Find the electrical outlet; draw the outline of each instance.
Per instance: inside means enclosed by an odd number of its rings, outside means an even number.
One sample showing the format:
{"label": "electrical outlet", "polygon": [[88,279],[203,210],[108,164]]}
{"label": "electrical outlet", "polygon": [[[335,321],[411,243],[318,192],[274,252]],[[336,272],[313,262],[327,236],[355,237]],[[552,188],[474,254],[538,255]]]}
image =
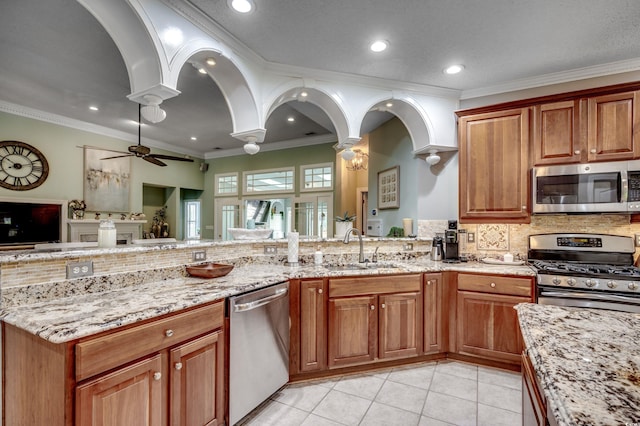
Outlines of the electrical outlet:
{"label": "electrical outlet", "polygon": [[265,245],[264,248],[264,254],[270,255],[274,255],[277,254],[277,246],[275,245]]}
{"label": "electrical outlet", "polygon": [[467,242],[470,243],[474,243],[475,241],[475,233],[471,232],[468,232],[467,235]]}
{"label": "electrical outlet", "polygon": [[197,251],[193,251],[192,254],[192,259],[194,262],[201,261],[205,261],[206,259],[206,250],[199,250]]}
{"label": "electrical outlet", "polygon": [[405,243],[403,247],[404,251],[412,251],[413,249],[413,243]]}
{"label": "electrical outlet", "polygon": [[635,241],[635,245],[636,247],[640,247],[640,234],[636,234],[634,235]]}
{"label": "electrical outlet", "polygon": [[85,261],[81,262],[71,262],[67,263],[66,274],[66,279],[71,279],[89,276],[93,275],[93,265],[92,261]]}

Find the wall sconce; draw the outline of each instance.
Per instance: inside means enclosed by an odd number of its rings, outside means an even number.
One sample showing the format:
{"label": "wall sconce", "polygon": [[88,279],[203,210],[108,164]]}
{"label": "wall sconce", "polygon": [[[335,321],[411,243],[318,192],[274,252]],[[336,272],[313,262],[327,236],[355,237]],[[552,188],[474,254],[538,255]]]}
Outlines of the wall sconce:
{"label": "wall sconce", "polygon": [[256,141],[257,139],[253,136],[247,136],[247,141],[243,147],[245,152],[250,155],[252,155],[256,154],[260,151],[260,147],[257,145]]}
{"label": "wall sconce", "polygon": [[357,149],[353,151],[354,155],[352,159],[347,162],[346,168],[351,171],[368,170],[368,160],[369,156],[361,150]]}
{"label": "wall sconce", "polygon": [[437,150],[428,150],[429,154],[425,159],[426,162],[431,166],[435,165],[439,163],[441,158],[438,154],[437,156]]}

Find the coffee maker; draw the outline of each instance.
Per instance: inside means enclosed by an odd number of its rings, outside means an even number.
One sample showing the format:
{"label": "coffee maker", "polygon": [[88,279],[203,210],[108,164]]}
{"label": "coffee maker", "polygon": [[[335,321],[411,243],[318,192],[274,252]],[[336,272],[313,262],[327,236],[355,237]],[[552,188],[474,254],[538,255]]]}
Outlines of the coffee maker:
{"label": "coffee maker", "polygon": [[452,263],[459,262],[458,230],[457,229],[457,220],[449,220],[447,228],[445,231],[444,248],[444,262]]}

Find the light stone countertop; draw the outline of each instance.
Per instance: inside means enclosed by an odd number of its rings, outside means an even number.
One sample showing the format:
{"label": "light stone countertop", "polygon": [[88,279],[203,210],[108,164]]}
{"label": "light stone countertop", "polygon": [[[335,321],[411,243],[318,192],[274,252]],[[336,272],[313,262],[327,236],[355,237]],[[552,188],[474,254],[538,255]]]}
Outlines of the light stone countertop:
{"label": "light stone countertop", "polygon": [[[278,264],[252,264],[236,266],[227,276],[211,279],[186,277],[162,279],[151,282],[132,285],[115,285],[111,290],[108,279],[100,278],[100,283],[87,283],[86,290],[75,288],[64,296],[46,302],[23,304],[4,308],[0,314],[0,319],[54,343],[62,343],[137,322],[221,299],[294,278],[335,277],[342,276],[434,272],[449,270],[509,275],[534,276],[534,271],[528,266],[487,265],[475,262],[451,264],[426,260],[417,260],[409,262],[384,262],[380,264],[394,264],[395,268],[377,268],[358,270],[335,270],[321,266],[300,266],[294,267]],[[89,291],[93,286],[104,286],[102,291]]]}
{"label": "light stone countertop", "polygon": [[544,394],[556,420],[560,426],[587,425],[640,425],[640,314],[585,308],[568,308],[556,306],[532,304],[521,304],[516,307],[526,349],[537,375]]}

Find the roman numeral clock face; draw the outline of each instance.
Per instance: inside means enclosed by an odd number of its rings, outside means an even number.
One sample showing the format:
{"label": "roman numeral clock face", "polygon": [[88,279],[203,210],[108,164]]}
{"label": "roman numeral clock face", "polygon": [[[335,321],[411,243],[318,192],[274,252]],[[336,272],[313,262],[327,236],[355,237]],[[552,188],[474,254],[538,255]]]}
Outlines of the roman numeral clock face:
{"label": "roman numeral clock face", "polygon": [[0,186],[12,190],[16,190],[20,191],[33,189],[39,186],[45,181],[48,176],[49,170],[48,162],[44,156],[39,150],[32,146],[23,142],[15,141],[0,141]]}

